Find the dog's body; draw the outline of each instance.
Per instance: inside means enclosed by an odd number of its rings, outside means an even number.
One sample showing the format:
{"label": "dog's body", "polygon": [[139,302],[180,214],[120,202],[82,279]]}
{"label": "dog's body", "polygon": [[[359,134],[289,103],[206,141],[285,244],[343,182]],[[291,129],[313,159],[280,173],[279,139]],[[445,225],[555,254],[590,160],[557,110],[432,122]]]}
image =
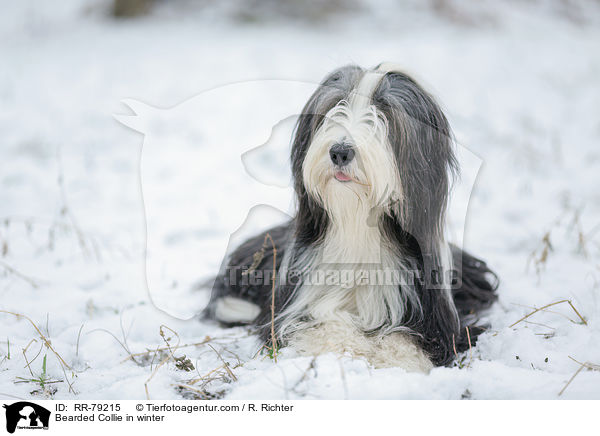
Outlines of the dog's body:
{"label": "dog's body", "polygon": [[260,328],[263,340],[292,345],[299,351],[312,355],[330,351],[364,357],[377,367],[400,366],[408,370],[427,371],[434,365],[444,365],[473,342],[479,330],[468,324],[475,314],[493,302],[497,285],[495,277],[483,262],[448,244],[445,238],[445,211],[452,178],[457,171],[448,123],[435,101],[409,77],[388,65],[382,65],[369,72],[355,66],[341,68],[328,76],[309,100],[299,119],[292,147],[292,166],[298,209],[293,221],[249,240],[233,252],[215,283],[207,314],[221,322],[253,324]]}

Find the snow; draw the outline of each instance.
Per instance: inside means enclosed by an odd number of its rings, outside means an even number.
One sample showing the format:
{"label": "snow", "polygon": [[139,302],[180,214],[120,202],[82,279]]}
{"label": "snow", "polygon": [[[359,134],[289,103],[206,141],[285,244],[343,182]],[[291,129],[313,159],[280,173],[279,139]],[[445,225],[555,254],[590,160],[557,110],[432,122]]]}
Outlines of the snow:
{"label": "snow", "polygon": [[[598,190],[600,127],[597,104],[600,99],[600,8],[593,2],[574,2],[571,10],[560,9],[562,2],[457,2],[454,20],[417,2],[372,2],[316,23],[265,15],[264,21],[239,23],[225,6],[198,8],[186,3],[160,5],[150,17],[115,21],[105,17],[106,3],[68,0],[57,5],[39,1],[5,2],[0,20],[0,247],[0,310],[26,315],[35,323],[70,369],[60,362],[27,319],[0,312],[0,396],[10,398],[146,399],[164,399],[199,398],[502,399],[600,398],[600,371],[581,371],[560,397],[559,393],[583,362],[600,364],[600,194]],[[459,357],[460,366],[434,369],[429,375],[411,374],[397,368],[377,369],[347,356],[300,357],[291,349],[283,349],[275,362],[259,352],[259,341],[244,328],[224,329],[191,317],[206,300],[206,291],[189,291],[183,284],[169,294],[147,289],[142,255],[145,244],[145,216],[139,181],[140,150],[165,142],[169,148],[148,155],[149,169],[171,169],[174,179],[157,170],[144,186],[145,194],[165,197],[173,186],[197,187],[198,191],[175,193],[171,209],[153,213],[157,231],[150,225],[149,240],[175,219],[185,229],[197,200],[206,197],[217,215],[203,224],[207,230],[197,240],[214,248],[197,251],[184,232],[174,245],[161,247],[178,266],[171,275],[181,276],[182,283],[205,277],[222,261],[223,235],[242,222],[257,193],[280,212],[263,206],[243,229],[249,232],[281,220],[289,205],[289,171],[283,164],[291,122],[282,113],[297,114],[309,88],[333,68],[352,62],[371,67],[384,60],[399,62],[442,102],[460,145],[478,157],[466,163],[465,174],[477,174],[466,218],[454,209],[450,221],[454,236],[464,234],[464,247],[487,260],[500,276],[499,302],[484,317],[491,327],[472,350]],[[279,91],[257,98],[241,99],[207,114],[200,109],[209,89],[223,90],[230,84],[274,79],[310,85],[283,98]],[[146,138],[116,121],[112,114],[133,115],[120,101],[146,103],[138,108],[168,108],[164,132],[151,116],[138,116],[139,129],[156,129]],[[153,372],[168,354],[152,351],[165,346],[160,328],[171,345],[203,343],[175,350],[175,356],[189,358],[196,370],[187,373],[170,360]],[[49,380],[61,380],[41,392],[39,383],[18,381],[40,377],[45,354]],[[537,307],[568,299],[587,323],[564,301],[513,325]],[[133,353],[150,352],[132,361],[119,341]],[[543,262],[543,256],[545,234],[552,245]],[[252,117],[240,117],[250,107]],[[213,186],[214,178],[227,182]]]}

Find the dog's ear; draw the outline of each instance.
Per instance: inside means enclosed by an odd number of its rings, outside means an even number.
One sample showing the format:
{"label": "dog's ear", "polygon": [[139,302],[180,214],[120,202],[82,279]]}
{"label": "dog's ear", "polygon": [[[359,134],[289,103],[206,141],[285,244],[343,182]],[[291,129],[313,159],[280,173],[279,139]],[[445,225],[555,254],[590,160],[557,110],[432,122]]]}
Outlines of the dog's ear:
{"label": "dog's ear", "polygon": [[302,165],[309,147],[316,132],[323,122],[327,113],[342,100],[348,96],[362,75],[363,70],[355,65],[348,65],[331,72],[318,86],[305,105],[298,119],[294,134],[291,153],[292,170],[297,194],[303,190]]}
{"label": "dog's ear", "polygon": [[402,197],[397,213],[388,219],[386,227],[398,238],[403,247],[407,247],[418,262],[422,276],[418,288],[422,317],[414,317],[412,328],[421,335],[422,344],[436,364],[446,364],[453,356],[453,338],[458,341],[459,323],[457,313],[446,283],[450,258],[444,238],[445,214],[450,188],[458,167],[453,148],[453,142],[448,121],[436,101],[411,78],[405,74],[395,71],[386,73],[374,95],[374,103],[386,118],[389,139],[401,177]]}
{"label": "dog's ear", "polygon": [[458,165],[454,154],[450,126],[444,114],[436,101],[410,77],[400,72],[391,72],[386,74],[374,96],[375,105],[384,113],[388,127],[388,137],[395,155],[401,178],[403,197],[399,207],[398,220],[403,229],[417,239],[423,253],[438,258],[439,243],[443,238],[446,205],[452,181],[458,170]]}
{"label": "dog's ear", "polygon": [[350,93],[363,74],[363,70],[355,65],[348,65],[332,72],[322,81],[307,102],[298,118],[292,143],[291,156],[292,172],[298,204],[298,215],[296,219],[297,226],[296,233],[297,241],[303,243],[310,243],[318,240],[327,227],[327,215],[320,205],[309,196],[304,185],[303,174],[303,165],[306,154],[316,132],[323,122],[327,113],[342,100],[348,97]]}
{"label": "dog's ear", "polygon": [[295,219],[296,225],[295,236],[298,243],[302,245],[308,245],[318,240],[326,230],[328,221],[326,212],[309,194],[304,186],[303,173],[303,164],[305,156],[315,131],[323,120],[318,114],[304,111],[310,111],[314,107],[315,101],[314,93],[299,118],[295,131],[291,157],[293,178],[298,207],[298,211]]}

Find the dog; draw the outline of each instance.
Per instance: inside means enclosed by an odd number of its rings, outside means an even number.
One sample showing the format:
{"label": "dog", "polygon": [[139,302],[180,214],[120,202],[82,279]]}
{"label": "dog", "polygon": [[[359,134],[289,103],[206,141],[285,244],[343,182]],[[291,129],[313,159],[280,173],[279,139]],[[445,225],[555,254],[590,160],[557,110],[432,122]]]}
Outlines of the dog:
{"label": "dog", "polygon": [[445,213],[452,183],[459,172],[451,132],[447,119],[434,99],[409,76],[393,65],[385,63],[371,70],[352,65],[339,68],[327,76],[309,99],[297,121],[290,156],[298,211],[291,221],[247,240],[229,256],[215,281],[205,316],[227,325],[249,324],[256,327],[267,347],[291,346],[301,354],[310,355],[332,352],[365,359],[375,367],[401,367],[409,371],[428,372],[432,367],[452,364],[458,353],[471,347],[484,328],[476,325],[478,313],[490,306],[496,298],[498,278],[483,261],[448,243],[445,234]]}

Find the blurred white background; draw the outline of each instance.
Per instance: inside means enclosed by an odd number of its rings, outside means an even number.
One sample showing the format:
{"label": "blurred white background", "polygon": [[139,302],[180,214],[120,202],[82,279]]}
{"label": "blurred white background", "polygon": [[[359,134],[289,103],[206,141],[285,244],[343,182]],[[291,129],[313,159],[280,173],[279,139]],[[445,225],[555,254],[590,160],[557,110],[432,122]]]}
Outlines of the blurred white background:
{"label": "blurred white background", "polygon": [[[177,349],[175,357],[186,356],[196,369],[188,372],[171,357],[148,384],[150,398],[555,398],[580,365],[574,361],[600,363],[599,279],[600,195],[598,190],[600,163],[600,5],[599,1],[529,0],[500,2],[467,0],[395,1],[353,0],[196,2],[180,0],[3,1],[0,18],[0,310],[30,317],[61,358],[43,344],[39,334],[26,319],[0,312],[0,396],[70,398],[144,398],[152,368],[165,355],[155,351],[169,337],[171,346],[210,342],[220,356],[206,344]],[[158,108],[186,107],[184,102],[209,90],[238,82],[272,79],[317,83],[331,70],[349,62],[371,67],[383,61],[398,62],[438,99],[449,118],[458,142],[483,160],[466,219],[451,215],[451,226],[465,230],[465,247],[485,259],[500,276],[499,302],[486,317],[492,328],[454,368],[436,368],[429,376],[405,373],[399,369],[374,370],[347,357],[320,356],[307,377],[303,376],[312,361],[284,348],[277,364],[257,352],[261,346],[248,331],[177,319],[153,305],[146,290],[142,260],[145,232],[138,168],[143,136],[117,122],[112,114],[132,114],[120,101],[130,98]],[[600,372],[582,371],[561,396],[568,398],[600,398]],[[220,261],[221,255],[206,251],[195,258],[183,257],[180,267],[190,275]],[[279,158],[267,157],[257,164],[284,181],[289,173]],[[568,298],[586,320],[584,325],[568,304],[560,303],[510,327],[533,309]],[[213,131],[234,131],[240,125],[227,116],[214,117]],[[198,109],[179,119],[185,132],[195,120],[213,116]],[[259,100],[248,121],[259,123],[271,103]],[[215,201],[234,202],[220,186],[209,186]],[[233,171],[228,190],[249,176]],[[230,363],[235,379],[221,367],[221,357]],[[251,140],[244,151],[261,145]],[[191,141],[202,148],[202,136]],[[127,360],[129,353],[145,353]]]}

